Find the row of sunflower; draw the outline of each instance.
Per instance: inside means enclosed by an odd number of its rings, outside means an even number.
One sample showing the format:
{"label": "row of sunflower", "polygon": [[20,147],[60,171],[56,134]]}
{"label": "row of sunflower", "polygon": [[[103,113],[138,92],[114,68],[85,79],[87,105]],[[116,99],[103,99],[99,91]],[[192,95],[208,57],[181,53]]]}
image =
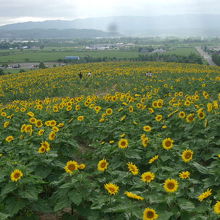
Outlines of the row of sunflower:
{"label": "row of sunflower", "polygon": [[[165,64],[123,63],[115,64],[97,64],[97,77],[83,81],[74,80],[79,84],[79,88],[88,87],[88,80],[98,87],[99,83],[115,85],[114,90],[119,92],[104,92],[100,95],[82,95],[74,97],[56,97],[33,100],[15,100],[0,106],[0,165],[1,169],[0,180],[0,213],[1,219],[15,218],[15,216],[31,216],[34,220],[39,212],[56,212],[70,208],[71,212],[64,215],[71,215],[74,220],[80,217],[90,220],[104,219],[106,220],[114,218],[118,220],[128,219],[133,220],[139,219],[148,220],[204,219],[217,220],[220,216],[220,175],[219,171],[220,159],[219,110],[220,94],[218,76],[218,69],[206,68],[203,73],[196,65],[185,66],[181,64],[182,71],[186,70],[184,74],[180,74],[178,64],[167,64],[167,73],[159,73],[153,78],[143,80],[142,70],[151,66],[166,70]],[[108,73],[104,75],[102,65],[106,65]],[[118,68],[116,72],[109,70],[110,66]],[[169,75],[172,67],[175,74]],[[64,73],[68,74],[68,70],[63,69]],[[39,71],[39,77],[44,73]],[[88,66],[94,68],[93,63]],[[196,72],[190,72],[190,68]]]}

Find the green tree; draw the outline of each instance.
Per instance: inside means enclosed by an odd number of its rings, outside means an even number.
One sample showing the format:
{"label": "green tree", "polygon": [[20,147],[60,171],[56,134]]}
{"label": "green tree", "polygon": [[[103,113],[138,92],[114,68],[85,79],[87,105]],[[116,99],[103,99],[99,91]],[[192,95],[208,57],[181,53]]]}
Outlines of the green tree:
{"label": "green tree", "polygon": [[40,62],[39,67],[41,69],[45,69],[46,67],[44,63],[42,62]]}
{"label": "green tree", "polygon": [[4,70],[2,69],[0,69],[0,75],[4,75]]}

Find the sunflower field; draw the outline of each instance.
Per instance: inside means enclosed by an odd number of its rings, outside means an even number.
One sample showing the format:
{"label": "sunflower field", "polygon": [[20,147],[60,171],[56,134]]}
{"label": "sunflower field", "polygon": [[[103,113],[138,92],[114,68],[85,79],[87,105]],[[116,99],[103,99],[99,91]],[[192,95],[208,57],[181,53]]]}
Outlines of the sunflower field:
{"label": "sunflower field", "polygon": [[[61,219],[98,220],[138,220],[220,220],[220,79],[220,68],[192,64],[128,62],[118,63],[98,63],[74,65],[0,77],[0,219],[39,219],[42,214],[53,213]],[[154,73],[152,77],[145,77],[145,71]],[[80,70],[84,74],[81,80],[77,77]],[[92,77],[86,77],[86,72],[92,72]]]}

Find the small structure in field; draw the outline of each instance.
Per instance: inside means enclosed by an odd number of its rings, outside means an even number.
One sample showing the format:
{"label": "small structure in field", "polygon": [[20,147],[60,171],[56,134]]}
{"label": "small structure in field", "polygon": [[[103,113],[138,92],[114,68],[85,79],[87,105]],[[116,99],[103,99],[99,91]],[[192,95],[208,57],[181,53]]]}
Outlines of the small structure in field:
{"label": "small structure in field", "polygon": [[66,60],[71,60],[69,61],[74,60],[80,60],[80,57],[78,56],[67,56],[63,59]]}

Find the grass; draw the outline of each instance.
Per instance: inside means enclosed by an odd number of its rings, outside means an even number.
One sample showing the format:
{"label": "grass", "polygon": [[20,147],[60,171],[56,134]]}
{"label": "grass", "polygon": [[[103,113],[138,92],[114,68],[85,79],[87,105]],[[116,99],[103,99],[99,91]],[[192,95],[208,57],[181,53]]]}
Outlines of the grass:
{"label": "grass", "polygon": [[[105,57],[114,58],[112,57],[119,58],[134,58],[139,56],[141,54],[134,50],[124,51],[116,50],[94,51],[81,51],[77,50],[74,48],[61,48],[63,49],[57,48],[46,48],[42,50],[22,50],[24,51],[16,50],[1,50],[0,53],[0,63],[8,63],[31,62],[51,62],[56,61],[59,59],[64,59],[65,56],[76,56],[83,57],[90,56],[96,58],[101,58]],[[165,53],[167,54],[182,55],[187,56],[191,54],[192,53],[197,53],[196,49],[192,47],[181,47],[179,48],[175,48]]]}
{"label": "grass", "polygon": [[197,50],[195,48],[191,47],[181,47],[179,48],[174,48],[171,50],[167,52],[167,54],[176,55],[188,56],[193,53],[196,54],[198,54]]}
{"label": "grass", "polygon": [[114,58],[112,57],[121,58],[133,58],[138,56],[138,52],[132,51],[81,51],[67,50],[63,51],[45,50],[26,50],[24,51],[13,51],[13,54],[10,50],[10,55],[2,56],[0,56],[0,63],[24,62],[45,62],[56,61],[59,59],[64,59],[65,56],[75,56],[84,57],[89,56],[97,58],[105,57],[109,57]]}

